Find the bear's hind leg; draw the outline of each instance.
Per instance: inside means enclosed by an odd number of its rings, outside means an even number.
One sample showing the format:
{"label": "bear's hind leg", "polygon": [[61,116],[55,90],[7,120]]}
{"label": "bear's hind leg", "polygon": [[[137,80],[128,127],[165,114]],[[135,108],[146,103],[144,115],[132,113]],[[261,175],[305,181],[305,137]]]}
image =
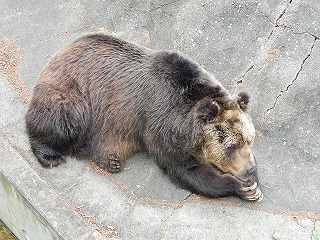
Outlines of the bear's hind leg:
{"label": "bear's hind leg", "polygon": [[55,167],[61,164],[61,163],[65,163],[65,157],[61,155],[61,154],[50,147],[48,145],[44,144],[37,143],[36,141],[32,141],[31,144],[31,148],[34,154],[42,166],[52,168],[50,167]]}
{"label": "bear's hind leg", "polygon": [[87,130],[90,125],[90,120],[89,105],[81,93],[77,89],[77,84],[75,83],[68,86],[61,86],[60,88],[46,84],[36,86],[33,97],[25,117],[26,121],[26,127],[32,151],[40,163],[45,167],[54,167],[65,161],[65,156],[78,154],[86,146],[87,140]]}

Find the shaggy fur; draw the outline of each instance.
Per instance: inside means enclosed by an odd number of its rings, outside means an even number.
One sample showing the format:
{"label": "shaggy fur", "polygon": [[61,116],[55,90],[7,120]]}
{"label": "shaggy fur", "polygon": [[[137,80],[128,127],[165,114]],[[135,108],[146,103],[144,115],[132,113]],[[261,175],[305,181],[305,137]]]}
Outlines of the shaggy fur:
{"label": "shaggy fur", "polygon": [[[206,154],[210,131],[205,130],[209,123],[215,130],[218,117],[220,123],[228,120],[220,117],[226,110],[244,114],[248,101],[248,96],[244,94],[239,95],[238,104],[212,75],[203,70],[199,65],[176,53],[170,52],[155,52],[107,35],[95,34],[82,37],[59,51],[44,69],[34,90],[33,97],[26,116],[26,124],[32,150],[41,164],[46,167],[54,167],[65,161],[65,156],[89,157],[95,160],[100,167],[106,168],[111,172],[120,172],[126,160],[138,151],[148,151],[159,165],[175,183],[194,192],[214,197],[236,195],[249,200],[253,193],[248,187],[257,181],[256,171],[251,171],[249,181],[242,181],[234,174],[226,174],[229,169],[223,171],[217,160],[210,160]],[[224,154],[225,146],[221,143],[217,143],[217,154]],[[247,166],[246,172],[254,166],[255,161]],[[239,121],[233,116],[233,121]]]}

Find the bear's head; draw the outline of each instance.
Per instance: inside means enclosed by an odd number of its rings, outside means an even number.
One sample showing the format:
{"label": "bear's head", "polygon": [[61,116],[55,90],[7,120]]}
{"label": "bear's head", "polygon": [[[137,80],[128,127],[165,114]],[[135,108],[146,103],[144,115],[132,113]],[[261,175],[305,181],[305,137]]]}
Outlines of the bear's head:
{"label": "bear's head", "polygon": [[203,128],[204,139],[202,155],[200,158],[210,163],[224,173],[228,173],[231,174],[243,182],[249,182],[254,183],[258,181],[256,171],[257,173],[256,161],[251,149],[255,136],[255,129],[251,119],[246,111],[249,100],[249,96],[245,93],[239,93],[236,100],[231,101],[229,104],[225,104],[214,101],[207,102],[207,104],[202,106],[202,109],[198,109],[198,115],[204,123]]}

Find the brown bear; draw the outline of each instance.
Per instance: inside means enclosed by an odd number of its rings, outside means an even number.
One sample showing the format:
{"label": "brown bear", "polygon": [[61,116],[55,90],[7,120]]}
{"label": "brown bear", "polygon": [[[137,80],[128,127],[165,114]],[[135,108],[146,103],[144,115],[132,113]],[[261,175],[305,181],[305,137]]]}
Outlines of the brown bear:
{"label": "brown bear", "polygon": [[90,34],[82,37],[58,52],[44,69],[35,87],[32,99],[26,115],[26,125],[32,150],[39,162],[45,167],[54,167],[65,161],[65,156],[70,156],[91,158],[101,167],[113,173],[121,171],[127,159],[137,152],[146,151],[155,158],[156,163],[161,167],[174,183],[193,192],[212,197],[220,197],[236,195],[246,200],[261,200],[263,196],[258,185],[256,162],[251,150],[255,134],[254,126],[246,111],[249,98],[247,94],[241,93],[236,97],[232,97],[216,79],[196,63],[174,52],[150,50],[111,36],[102,34]]}

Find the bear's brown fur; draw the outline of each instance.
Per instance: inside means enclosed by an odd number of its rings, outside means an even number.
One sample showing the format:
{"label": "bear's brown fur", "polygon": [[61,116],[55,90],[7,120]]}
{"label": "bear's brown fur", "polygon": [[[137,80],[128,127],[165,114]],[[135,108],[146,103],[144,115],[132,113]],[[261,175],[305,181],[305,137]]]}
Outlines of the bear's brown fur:
{"label": "bear's brown fur", "polygon": [[106,168],[111,172],[119,172],[123,167],[126,160],[138,151],[147,151],[154,157],[157,164],[168,174],[172,181],[191,191],[213,197],[236,195],[247,200],[260,200],[262,195],[257,183],[256,164],[251,149],[254,136],[254,127],[247,113],[248,95],[243,93],[235,100],[211,74],[202,69],[199,65],[176,53],[170,52],[155,52],[107,35],[94,34],[82,37],[58,52],[43,71],[34,90],[33,97],[26,116],[26,124],[32,150],[41,164],[46,167],[56,166],[64,161],[65,156],[89,157],[95,160],[100,167]]}

